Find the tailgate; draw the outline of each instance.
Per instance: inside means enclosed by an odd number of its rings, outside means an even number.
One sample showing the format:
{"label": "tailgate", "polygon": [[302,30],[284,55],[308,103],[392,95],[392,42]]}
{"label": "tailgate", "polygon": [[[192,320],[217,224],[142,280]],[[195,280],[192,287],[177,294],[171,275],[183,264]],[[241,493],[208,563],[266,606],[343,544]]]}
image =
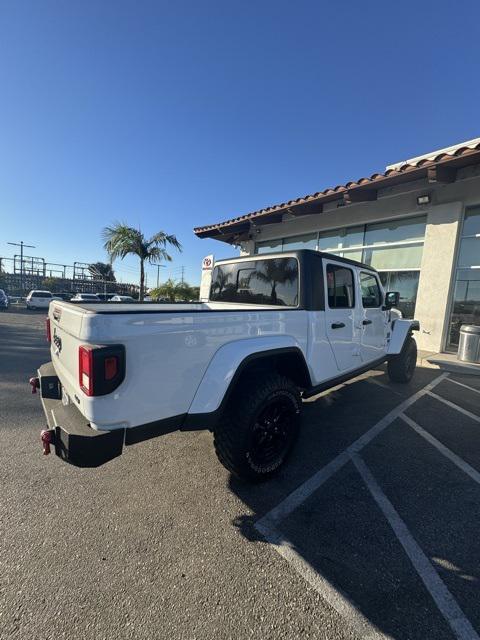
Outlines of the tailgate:
{"label": "tailgate", "polygon": [[59,378],[66,392],[72,401],[76,397],[76,405],[80,405],[82,396],[78,381],[78,369],[79,365],[78,350],[80,345],[84,343],[81,337],[84,318],[88,313],[85,309],[61,302],[52,302],[49,308],[49,312],[51,339],[51,350],[52,362]]}

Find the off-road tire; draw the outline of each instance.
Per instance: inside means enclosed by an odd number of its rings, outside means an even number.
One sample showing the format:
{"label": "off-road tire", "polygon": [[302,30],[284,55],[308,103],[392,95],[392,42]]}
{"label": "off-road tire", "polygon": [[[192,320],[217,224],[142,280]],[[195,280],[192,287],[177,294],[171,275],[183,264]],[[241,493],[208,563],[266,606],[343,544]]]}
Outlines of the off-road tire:
{"label": "off-road tire", "polygon": [[[251,482],[260,482],[268,479],[277,473],[288,457],[297,438],[300,427],[302,404],[298,389],[291,380],[277,373],[264,373],[243,381],[230,398],[225,411],[214,430],[214,445],[218,459],[232,474],[243,480]],[[263,427],[263,422],[268,422],[265,416],[275,411],[277,407],[285,407],[283,413],[285,417],[279,424],[289,425],[280,427],[280,435],[273,435],[269,437],[278,439],[278,446],[282,446],[280,451],[272,453],[273,459],[263,464],[258,460],[261,447],[269,446],[265,442],[259,443],[259,439],[268,437],[262,429],[275,429],[274,420],[269,422],[269,426]]]}
{"label": "off-road tire", "polygon": [[413,376],[415,370],[417,357],[417,346],[415,341],[411,335],[406,340],[401,352],[397,355],[392,357],[388,362],[387,370],[390,380],[401,383],[408,383]]}

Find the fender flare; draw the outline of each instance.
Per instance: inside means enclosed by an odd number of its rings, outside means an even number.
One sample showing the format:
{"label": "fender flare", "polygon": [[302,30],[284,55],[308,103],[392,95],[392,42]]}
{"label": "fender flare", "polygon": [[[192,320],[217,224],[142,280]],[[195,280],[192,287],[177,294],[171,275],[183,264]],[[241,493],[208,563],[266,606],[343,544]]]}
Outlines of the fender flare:
{"label": "fender flare", "polygon": [[303,351],[297,341],[291,336],[266,336],[244,339],[229,343],[221,347],[213,356],[197,389],[188,411],[192,417],[198,414],[210,414],[218,411],[223,405],[234,386],[236,380],[247,365],[253,361],[268,356],[283,353],[297,353],[302,357],[309,379],[310,375]]}
{"label": "fender flare", "polygon": [[418,320],[396,319],[393,323],[389,345],[388,346],[387,355],[396,355],[400,354],[407,339],[413,331],[418,331],[420,327]]}

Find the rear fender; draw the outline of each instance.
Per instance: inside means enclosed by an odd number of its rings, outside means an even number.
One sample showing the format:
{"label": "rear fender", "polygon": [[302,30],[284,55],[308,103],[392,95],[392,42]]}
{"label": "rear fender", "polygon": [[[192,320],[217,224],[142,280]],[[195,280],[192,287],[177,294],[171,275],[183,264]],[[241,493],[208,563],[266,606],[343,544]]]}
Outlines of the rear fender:
{"label": "rear fender", "polygon": [[397,355],[401,352],[406,340],[412,331],[419,331],[419,322],[415,320],[400,319],[396,319],[392,325],[391,337],[387,352],[388,355]]}
{"label": "rear fender", "polygon": [[271,336],[246,339],[228,343],[219,349],[212,358],[197,390],[189,409],[188,414],[200,414],[214,412],[219,408],[236,374],[245,361],[266,355],[284,350],[297,350],[304,356],[298,343],[292,336]]}

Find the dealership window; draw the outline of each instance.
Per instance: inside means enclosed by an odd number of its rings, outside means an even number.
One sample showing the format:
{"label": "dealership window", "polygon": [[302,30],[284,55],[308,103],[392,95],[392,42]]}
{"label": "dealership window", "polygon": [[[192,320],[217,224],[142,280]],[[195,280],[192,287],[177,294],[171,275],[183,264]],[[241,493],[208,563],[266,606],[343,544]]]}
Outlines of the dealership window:
{"label": "dealership window", "polygon": [[[313,248],[365,263],[378,270],[384,287],[388,290],[400,292],[399,307],[405,318],[413,318],[420,272],[426,223],[426,216],[411,218],[380,223],[342,228],[314,234],[284,238],[279,240],[256,243],[256,253],[264,253],[276,251],[284,251],[302,248]],[[468,260],[470,252],[475,250],[465,244],[463,260]]]}
{"label": "dealership window", "polygon": [[259,254],[269,253],[276,252],[282,252],[282,239],[264,242],[256,243],[256,253]]}
{"label": "dealership window", "polygon": [[283,245],[282,250],[287,251],[301,249],[316,249],[317,245],[317,233],[302,235],[283,239]]}
{"label": "dealership window", "polygon": [[466,211],[462,231],[457,262],[454,291],[447,342],[447,349],[456,351],[458,347],[460,328],[462,324],[469,324],[480,325],[480,206]]}

